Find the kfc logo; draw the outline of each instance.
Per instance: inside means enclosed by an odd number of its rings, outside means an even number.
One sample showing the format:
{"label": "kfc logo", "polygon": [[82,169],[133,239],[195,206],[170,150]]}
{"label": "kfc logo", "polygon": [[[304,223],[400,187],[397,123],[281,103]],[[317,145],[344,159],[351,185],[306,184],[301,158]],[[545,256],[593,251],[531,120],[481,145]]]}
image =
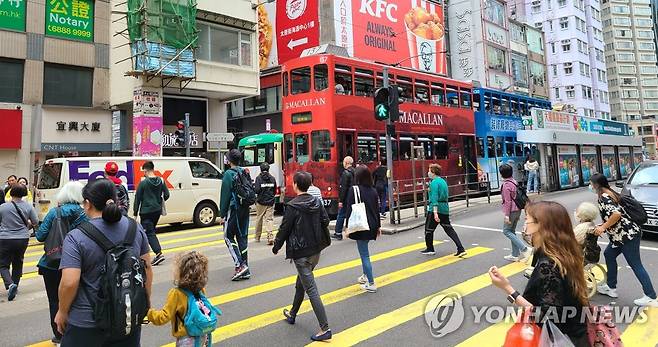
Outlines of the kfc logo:
{"label": "kfc logo", "polygon": [[382,18],[382,14],[385,14],[389,21],[395,23],[399,20],[393,16],[393,11],[397,11],[399,5],[395,4],[389,4],[383,0],[361,0],[361,6],[359,12],[364,14],[368,14],[378,18]]}

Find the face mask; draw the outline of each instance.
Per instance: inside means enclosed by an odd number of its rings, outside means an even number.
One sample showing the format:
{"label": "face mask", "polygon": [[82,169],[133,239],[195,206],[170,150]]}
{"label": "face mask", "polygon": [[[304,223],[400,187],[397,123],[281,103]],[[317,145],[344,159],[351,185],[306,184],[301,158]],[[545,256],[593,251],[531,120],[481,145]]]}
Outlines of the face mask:
{"label": "face mask", "polygon": [[429,178],[433,179],[434,177],[435,179],[435,174],[431,171],[430,170],[427,174]]}
{"label": "face mask", "polygon": [[591,183],[590,185],[589,183],[588,188],[591,193],[596,193],[596,192],[593,187]]}

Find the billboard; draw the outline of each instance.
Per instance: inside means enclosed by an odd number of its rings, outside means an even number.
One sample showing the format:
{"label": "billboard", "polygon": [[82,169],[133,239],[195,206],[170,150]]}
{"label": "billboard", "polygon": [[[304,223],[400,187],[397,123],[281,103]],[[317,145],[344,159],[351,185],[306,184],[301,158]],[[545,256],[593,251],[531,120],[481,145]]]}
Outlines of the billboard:
{"label": "billboard", "polygon": [[562,188],[579,187],[580,178],[578,168],[578,163],[576,147],[572,145],[567,145],[563,146],[558,146],[559,178],[560,186]]}
{"label": "billboard", "polygon": [[632,170],[632,159],[630,149],[629,147],[618,147],[619,167],[620,174],[622,179],[628,177]]}
{"label": "billboard", "polygon": [[345,47],[352,57],[374,60],[392,64],[401,62],[401,66],[409,67],[422,71],[447,75],[446,52],[448,45],[445,39],[445,25],[443,5],[439,3],[422,0],[401,0],[397,1],[389,0],[335,0],[334,5],[335,40],[337,45]]}
{"label": "billboard", "polygon": [[0,1],[0,28],[5,29],[20,31],[25,31],[26,5],[27,1],[21,0],[9,0],[7,1]]}
{"label": "billboard", "polygon": [[581,116],[575,114],[542,109],[531,108],[532,120],[532,129],[550,129],[570,131],[596,133],[606,135],[628,136],[629,132],[628,125],[624,123]]}
{"label": "billboard", "polygon": [[591,176],[598,172],[598,157],[597,152],[595,147],[591,146],[581,146],[581,169],[584,183],[587,185],[591,177]]}
{"label": "billboard", "polygon": [[615,152],[613,147],[601,146],[602,162],[602,172],[609,180],[613,181],[617,179],[617,166]]}
{"label": "billboard", "polygon": [[94,1],[90,0],[50,0],[46,2],[46,27],[45,31],[46,35],[60,38],[92,42],[94,38]]}

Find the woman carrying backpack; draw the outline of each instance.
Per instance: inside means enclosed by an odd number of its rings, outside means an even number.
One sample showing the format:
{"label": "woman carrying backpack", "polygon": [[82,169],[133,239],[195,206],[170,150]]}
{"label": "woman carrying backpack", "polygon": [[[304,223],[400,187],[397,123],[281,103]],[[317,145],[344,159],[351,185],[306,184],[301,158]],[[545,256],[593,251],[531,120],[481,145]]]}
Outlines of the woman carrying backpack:
{"label": "woman carrying backpack", "polygon": [[617,257],[622,254],[642,286],[644,294],[642,298],[633,301],[637,306],[651,306],[658,307],[655,291],[650,278],[642,263],[640,255],[640,244],[642,233],[639,225],[630,219],[620,204],[621,196],[610,188],[607,177],[597,172],[590,179],[590,190],[598,195],[599,210],[604,223],[597,226],[594,232],[597,236],[607,232],[610,241],[604,252],[608,272],[607,277],[607,284],[601,285],[597,288],[598,292],[617,299]]}
{"label": "woman carrying backpack", "polygon": [[176,339],[176,347],[211,346],[211,334],[216,328],[218,315],[221,315],[221,311],[210,303],[204,294],[208,279],[208,257],[198,252],[193,251],[177,255],[173,271],[175,287],[170,290],[162,310],[149,309],[148,318],[154,325],[164,325],[171,320],[172,334]]}
{"label": "woman carrying backpack", "polygon": [[[36,237],[38,241],[43,242],[47,240],[54,225],[57,221],[58,212],[64,224],[68,226],[68,230],[63,230],[68,233],[71,230],[78,227],[83,222],[88,220],[81,206],[83,200],[82,196],[83,184],[77,181],[72,181],[65,184],[56,196],[57,207],[50,209],[36,233]],[[51,341],[56,344],[60,344],[62,336],[57,330],[57,326],[54,321],[58,308],[58,289],[61,277],[60,264],[60,260],[52,260],[53,257],[47,257],[45,253],[39,261],[37,266],[39,274],[43,276],[50,312],[51,325],[54,336]],[[61,257],[61,243],[59,247],[59,254]]]}
{"label": "woman carrying backpack", "polygon": [[[103,247],[90,236],[113,244],[116,248],[125,247],[123,254],[142,258],[131,265],[138,275],[123,279],[120,286],[134,288],[138,281],[145,295],[133,298],[130,303],[132,315],[142,312],[146,315],[153,277],[147,237],[143,229],[133,220],[123,216],[117,204],[114,184],[108,180],[100,179],[87,184],[82,193],[84,211],[89,220],[67,234],[63,246],[60,268],[62,274],[59,290],[59,309],[55,318],[58,330],[63,335],[61,346],[140,346],[141,320],[132,319],[128,322],[121,322],[125,325],[131,324],[128,330],[126,326],[117,327],[114,320],[110,326],[107,320],[97,319],[98,308],[102,308],[107,312],[117,312],[117,308],[125,310],[124,302],[116,299],[115,292],[102,292],[109,297],[106,305],[97,297],[100,290],[115,286],[108,286],[108,278],[101,271],[108,259]],[[124,336],[119,335],[117,331],[130,332]]]}
{"label": "woman carrying backpack", "polygon": [[526,261],[532,254],[532,248],[526,245],[516,234],[516,228],[521,215],[521,211],[514,200],[517,194],[518,183],[513,177],[513,168],[507,164],[502,164],[499,168],[499,172],[504,180],[501,186],[502,205],[502,209],[504,216],[503,233],[511,242],[511,254],[503,257],[504,259],[512,262],[521,261]]}

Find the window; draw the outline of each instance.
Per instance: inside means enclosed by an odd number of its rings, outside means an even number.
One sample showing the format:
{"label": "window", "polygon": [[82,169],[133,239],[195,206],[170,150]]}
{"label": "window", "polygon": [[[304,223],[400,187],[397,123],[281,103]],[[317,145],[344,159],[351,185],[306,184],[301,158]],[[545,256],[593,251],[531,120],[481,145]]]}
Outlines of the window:
{"label": "window", "polygon": [[413,86],[412,79],[409,77],[402,76],[398,75],[397,78],[397,84],[400,90],[399,97],[405,100],[405,102],[413,102]]}
{"label": "window", "polygon": [[556,99],[560,99],[560,88],[558,87],[553,88],[554,90],[554,96]]}
{"label": "window", "polygon": [[640,68],[641,74],[647,74],[658,75],[658,67],[654,65],[649,65],[651,66],[641,66]]}
{"label": "window", "polygon": [[624,86],[635,86],[637,85],[637,81],[635,77],[623,77],[625,78],[621,78],[621,85]]}
{"label": "window", "polygon": [[565,62],[564,65],[564,70],[565,74],[569,75],[573,73],[573,69],[572,62]]}
{"label": "window", "polygon": [[536,22],[534,26],[537,29],[541,31],[542,29],[543,31],[543,22]]}
{"label": "window", "polygon": [[649,16],[651,15],[651,8],[649,7],[645,7],[635,6],[633,12],[634,15],[638,15]]}
{"label": "window", "polygon": [[321,130],[317,131],[312,131],[311,134],[312,139],[311,143],[312,147],[312,160],[316,162],[320,162],[329,161],[331,158],[331,144],[329,131],[325,130]]}
{"label": "window", "polygon": [[603,41],[603,31],[597,28],[593,28],[594,38],[599,41]]}
{"label": "window", "polygon": [[641,50],[646,50],[655,51],[655,44],[652,42],[639,42],[638,45],[638,49]]}
{"label": "window", "polygon": [[527,88],[528,86],[528,69],[527,58],[523,56],[512,53],[511,56],[511,63],[512,73],[515,85],[520,87]]}
{"label": "window", "polygon": [[[45,63],[44,66],[43,103],[49,105],[81,106],[92,107],[93,77],[93,69]],[[66,88],[61,87],[66,85]]]}
{"label": "window", "polygon": [[565,7],[567,2],[566,0],[558,0],[558,6],[561,7]]}
{"label": "window", "polygon": [[640,38],[650,38],[652,39],[654,37],[653,32],[652,30],[637,30],[637,37]]}
{"label": "window", "polygon": [[483,158],[484,156],[484,141],[482,137],[477,137],[476,140],[477,141],[476,148],[476,154],[478,158]]}
{"label": "window", "polygon": [[563,31],[564,30],[568,29],[569,22],[568,19],[570,18],[566,17],[561,17],[559,20],[560,27]]}
{"label": "window", "polygon": [[561,43],[562,51],[565,52],[569,52],[571,49],[571,40],[569,39],[565,40],[562,40]]}
{"label": "window", "polygon": [[414,87],[415,85],[415,90],[414,99],[416,103],[424,103],[424,104],[428,103],[430,98],[429,87],[429,82],[424,80],[420,80],[416,79],[415,82]]}
{"label": "window", "polygon": [[532,61],[529,63],[530,69],[530,75],[532,79],[532,83],[537,86],[542,86],[542,88],[545,84],[545,65]]}
{"label": "window", "polygon": [[637,102],[624,102],[623,105],[624,105],[623,108],[624,110],[639,111],[640,109],[640,104]]}
{"label": "window", "polygon": [[574,6],[579,9],[583,11],[584,11],[584,0],[574,0]]}
{"label": "window", "polygon": [[269,112],[276,112],[280,110],[280,103],[279,105],[280,96],[278,91],[278,87],[271,87],[269,88],[261,88],[260,95],[243,99],[243,108],[244,114],[251,114]]}
{"label": "window", "polygon": [[598,81],[605,82],[606,82],[606,72],[603,70],[597,69],[597,75]]}
{"label": "window", "polygon": [[647,109],[654,110],[658,110],[658,102],[646,102],[645,104],[645,108]]}
{"label": "window", "polygon": [[242,66],[252,66],[251,58],[252,34],[230,28],[217,25],[198,22],[199,36],[199,44],[196,57],[200,60],[204,60]]}
{"label": "window", "polygon": [[578,49],[580,53],[588,54],[589,50],[588,45],[587,43],[581,40],[577,40],[578,45]]}
{"label": "window", "polygon": [[445,105],[446,103],[445,92],[444,86],[440,84],[432,82],[431,99],[431,103],[434,105]]}
{"label": "window", "polygon": [[460,99],[462,108],[472,108],[472,100],[471,91],[466,89],[461,89],[460,92]]}
{"label": "window", "polygon": [[458,107],[459,105],[459,97],[457,89],[457,87],[448,85],[446,87],[446,92],[447,102],[448,106],[454,107]]}
{"label": "window", "polygon": [[310,83],[311,75],[311,67],[303,67],[296,69],[292,70],[290,74],[291,78],[291,94],[295,95],[309,92],[311,88],[311,81]]}
{"label": "window", "polygon": [[487,154],[489,158],[495,158],[496,156],[496,145],[493,137],[492,136],[488,136],[487,139]]}
{"label": "window", "polygon": [[506,13],[505,12],[505,5],[497,0],[485,0],[485,19],[494,23],[500,26],[504,26]]}
{"label": "window", "polygon": [[[619,49],[633,49],[634,47],[634,46],[632,41],[617,41],[613,47],[610,47],[610,51],[614,49],[614,46]],[[607,44],[606,46],[606,50],[608,48]]]}
{"label": "window", "polygon": [[658,86],[658,79],[654,78],[645,78],[647,79],[642,79],[641,82],[642,86]]}
{"label": "window", "polygon": [[506,71],[506,67],[505,52],[501,49],[491,46],[487,46],[487,61],[489,69],[496,70],[505,73]]}
{"label": "window", "polygon": [[592,100],[592,91],[591,87],[585,86],[581,86],[582,90],[582,97],[588,99]]}
{"label": "window", "polygon": [[189,165],[193,178],[212,179],[216,179],[218,180],[222,178],[222,176],[217,169],[210,164],[206,162],[194,161],[190,161]]}
{"label": "window", "polygon": [[636,18],[635,21],[636,26],[643,27],[650,27],[652,26],[652,22],[651,19],[641,18]]}
{"label": "window", "polygon": [[553,20],[549,20],[548,22],[549,26],[549,31],[552,32],[554,31],[553,22]]}
{"label": "window", "polygon": [[360,96],[372,96],[374,92],[374,71],[359,68],[355,68],[355,75],[354,79],[355,87],[355,95]]}
{"label": "window", "polygon": [[633,53],[617,53],[617,60],[622,61],[634,61],[635,59],[635,54]]}
{"label": "window", "polygon": [[369,163],[377,161],[377,142],[376,135],[372,134],[359,134],[357,138],[357,158],[356,158],[359,163]]}
{"label": "window", "polygon": [[578,17],[576,17],[576,26],[578,30],[584,33],[585,33],[587,28],[586,23],[586,22]]}
{"label": "window", "polygon": [[515,42],[525,44],[526,42],[524,31],[523,27],[515,23],[510,23],[510,26],[511,40]]}
{"label": "window", "polygon": [[621,29],[619,30],[615,30],[615,37],[622,38],[632,38],[632,32],[629,30],[625,29]]}
{"label": "window", "polygon": [[[428,135],[420,135],[418,137],[416,145],[422,147],[424,152],[425,159],[430,160],[434,159],[434,147],[432,141],[432,137]],[[414,155],[418,157],[422,154],[417,152]]]}
{"label": "window", "polygon": [[592,6],[591,9],[592,15],[595,20],[600,21],[601,21],[601,15],[600,11]]}
{"label": "window", "polygon": [[572,99],[575,98],[575,87],[573,86],[566,86],[565,88],[566,96],[568,99]]}
{"label": "window", "polygon": [[633,65],[620,65],[618,68],[620,74],[636,74],[636,67]]}
{"label": "window", "polygon": [[555,43],[553,42],[551,42],[550,45],[551,49],[551,53],[554,54],[556,53]]}
{"label": "window", "polygon": [[630,14],[630,10],[629,6],[625,5],[615,5],[611,7],[611,9],[612,13],[617,14]]}
{"label": "window", "polygon": [[605,62],[604,51],[596,48],[595,49],[596,60],[600,62]]}
{"label": "window", "polygon": [[314,66],[314,87],[315,91],[321,91],[327,89],[328,85],[328,66],[325,64],[319,64]]}
{"label": "window", "polygon": [[335,72],[334,76],[335,82],[335,90],[336,94],[343,95],[352,95],[352,72],[351,67],[343,65],[335,65]]}
{"label": "window", "polygon": [[284,96],[288,96],[288,84],[289,86],[288,72],[284,72],[282,76],[283,83],[282,87]]}
{"label": "window", "polygon": [[412,137],[401,135],[399,141],[399,146],[400,160],[410,160],[411,158],[411,153],[412,147],[414,140]]}
{"label": "window", "polygon": [[448,159],[449,148],[449,144],[446,138],[444,137],[434,137],[434,148],[435,159]]}
{"label": "window", "polygon": [[613,24],[619,26],[629,26],[631,25],[631,21],[630,18],[622,18],[616,17],[618,18],[613,18],[612,21]]}
{"label": "window", "polygon": [[23,99],[23,85],[24,63],[18,60],[0,59],[0,71],[3,71],[2,76],[3,81],[0,84],[0,102],[13,102],[20,103]]}
{"label": "window", "polygon": [[553,76],[557,76],[558,72],[558,69],[556,64],[552,64],[554,65],[551,65]]}
{"label": "window", "polygon": [[300,164],[306,164],[309,160],[309,138],[308,134],[304,133],[296,133],[295,136],[296,161]]}
{"label": "window", "polygon": [[656,55],[654,54],[640,54],[640,61],[645,62],[656,62]]}
{"label": "window", "polygon": [[539,1],[532,1],[531,5],[531,9],[532,13],[536,14],[541,12],[541,2]]}
{"label": "window", "polygon": [[579,64],[580,70],[580,74],[584,76],[590,77],[590,69],[589,65],[581,62]]}
{"label": "window", "polygon": [[292,163],[293,161],[293,148],[292,135],[290,134],[285,134],[284,137],[285,157],[286,164],[287,163]]}
{"label": "window", "polygon": [[658,98],[658,89],[645,89],[643,92],[645,97],[648,98]]}
{"label": "window", "polygon": [[62,169],[63,163],[52,163],[50,164],[44,164],[41,168],[39,176],[39,180],[37,186],[38,189],[52,189],[59,188]]}

